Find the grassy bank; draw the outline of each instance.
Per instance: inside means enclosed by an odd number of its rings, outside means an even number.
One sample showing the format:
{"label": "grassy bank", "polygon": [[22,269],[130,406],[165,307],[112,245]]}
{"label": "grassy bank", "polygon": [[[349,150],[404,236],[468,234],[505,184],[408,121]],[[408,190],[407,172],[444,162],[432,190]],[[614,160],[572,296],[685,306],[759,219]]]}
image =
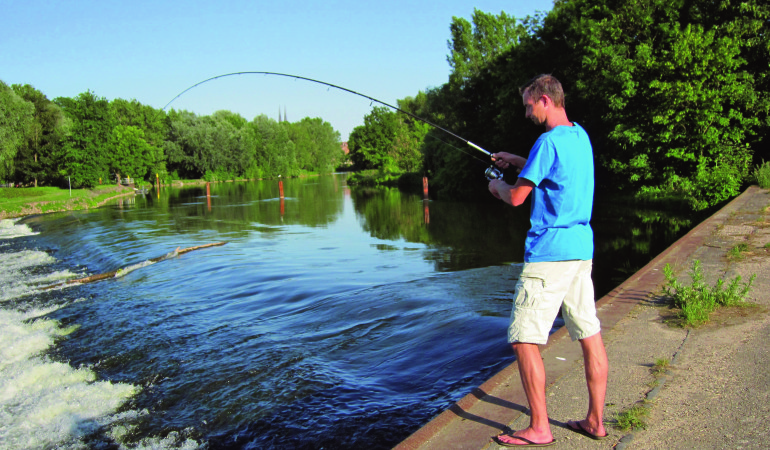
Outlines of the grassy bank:
{"label": "grassy bank", "polygon": [[20,188],[0,188],[0,219],[5,219],[27,215],[69,210],[86,209],[98,207],[110,200],[118,197],[133,194],[133,188],[112,185],[110,186],[99,186],[93,189],[63,189],[55,187]]}

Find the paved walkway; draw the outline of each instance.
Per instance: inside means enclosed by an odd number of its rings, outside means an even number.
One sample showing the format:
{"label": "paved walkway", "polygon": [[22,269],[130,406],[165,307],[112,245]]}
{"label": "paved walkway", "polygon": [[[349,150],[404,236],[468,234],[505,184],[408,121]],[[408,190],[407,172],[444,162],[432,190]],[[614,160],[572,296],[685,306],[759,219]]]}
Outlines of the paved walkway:
{"label": "paved walkway", "polygon": [[[612,292],[597,302],[610,364],[605,420],[610,438],[597,442],[570,431],[565,422],[584,417],[588,402],[580,346],[569,339],[564,329],[554,333],[542,350],[547,376],[547,396],[553,434],[557,442],[551,449],[627,448],[632,449],[758,449],[770,448],[770,349],[766,342],[770,333],[770,249],[763,247],[770,242],[770,192],[754,186],[695,228]],[[529,417],[515,362],[496,375],[400,444],[396,449],[501,449],[490,438],[506,428],[519,429],[528,426]],[[739,274],[745,282],[754,273],[757,277],[747,299],[757,307],[723,309],[714,314],[709,324],[693,329],[684,329],[666,323],[673,315],[657,296],[665,282],[663,267],[669,263],[688,285],[690,280],[686,274],[695,260],[700,261],[707,280],[731,280]],[[649,412],[646,429],[623,432],[615,426],[618,413],[642,403]],[[748,243],[749,249],[742,260],[727,259],[728,251],[740,243]],[[668,373],[656,377],[651,369],[658,359],[671,361]]]}

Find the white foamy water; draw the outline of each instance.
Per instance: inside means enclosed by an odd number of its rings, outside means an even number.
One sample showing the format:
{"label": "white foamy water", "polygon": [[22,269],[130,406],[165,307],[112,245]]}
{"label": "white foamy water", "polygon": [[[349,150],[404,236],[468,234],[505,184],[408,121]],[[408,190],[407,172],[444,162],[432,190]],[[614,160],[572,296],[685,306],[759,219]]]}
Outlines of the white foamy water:
{"label": "white foamy water", "polygon": [[34,310],[23,312],[0,310],[0,384],[0,448],[47,448],[60,447],[79,448],[78,439],[100,428],[99,420],[112,413],[129,398],[138,392],[138,388],[127,384],[96,380],[96,375],[87,368],[76,369],[64,363],[52,361],[40,354],[54,345],[56,340],[74,331],[77,327],[61,328],[55,320],[39,318],[55,309],[46,311]]}
{"label": "white foamy water", "polygon": [[[133,427],[130,422],[143,414],[133,411],[116,415],[117,409],[140,390],[129,384],[98,380],[98,375],[87,367],[75,368],[65,363],[54,361],[44,355],[58,340],[67,338],[78,326],[62,328],[58,322],[44,317],[62,307],[56,306],[45,309],[34,308],[24,311],[0,308],[0,449],[45,448],[78,449],[90,448],[82,439],[97,430],[114,440],[123,449],[161,449],[174,448],[191,449],[198,448],[199,444],[174,433],[162,438],[149,438],[137,444],[123,444],[122,439]],[[0,304],[35,292],[40,288],[78,276],[68,270],[45,273],[45,267],[57,260],[43,251],[23,250],[18,252],[0,254]],[[0,239],[21,235],[18,230],[4,234]],[[4,230],[8,231],[7,221],[2,221]]]}
{"label": "white foamy water", "polygon": [[40,233],[33,232],[31,228],[24,224],[20,225],[16,225],[19,219],[2,219],[0,222],[0,239],[7,239],[25,236],[30,236],[39,234]]}
{"label": "white foamy water", "polygon": [[30,274],[31,270],[37,267],[49,265],[56,262],[55,258],[44,252],[35,250],[23,250],[15,253],[0,253],[0,266],[2,270],[0,274],[0,304],[33,293],[43,287],[50,286],[78,276],[78,275],[68,270],[37,274]]}

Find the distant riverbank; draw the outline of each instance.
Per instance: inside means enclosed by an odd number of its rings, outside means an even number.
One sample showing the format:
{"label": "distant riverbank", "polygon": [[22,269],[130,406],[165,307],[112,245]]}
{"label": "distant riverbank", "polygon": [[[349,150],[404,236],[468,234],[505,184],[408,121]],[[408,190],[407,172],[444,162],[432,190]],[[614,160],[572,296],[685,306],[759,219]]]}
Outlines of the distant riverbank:
{"label": "distant riverbank", "polygon": [[135,194],[133,187],[112,185],[110,186],[99,186],[93,189],[62,189],[55,187],[17,188],[0,188],[0,219],[5,219],[19,217],[34,214],[94,208],[99,207],[114,199]]}

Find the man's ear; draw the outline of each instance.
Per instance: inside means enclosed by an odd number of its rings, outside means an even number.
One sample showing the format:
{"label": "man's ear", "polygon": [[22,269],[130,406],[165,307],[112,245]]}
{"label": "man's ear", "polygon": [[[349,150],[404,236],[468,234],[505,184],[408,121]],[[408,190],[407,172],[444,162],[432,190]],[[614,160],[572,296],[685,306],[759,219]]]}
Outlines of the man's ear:
{"label": "man's ear", "polygon": [[544,105],[546,108],[553,105],[553,101],[552,100],[548,95],[544,94],[541,96],[541,100],[544,102]]}

